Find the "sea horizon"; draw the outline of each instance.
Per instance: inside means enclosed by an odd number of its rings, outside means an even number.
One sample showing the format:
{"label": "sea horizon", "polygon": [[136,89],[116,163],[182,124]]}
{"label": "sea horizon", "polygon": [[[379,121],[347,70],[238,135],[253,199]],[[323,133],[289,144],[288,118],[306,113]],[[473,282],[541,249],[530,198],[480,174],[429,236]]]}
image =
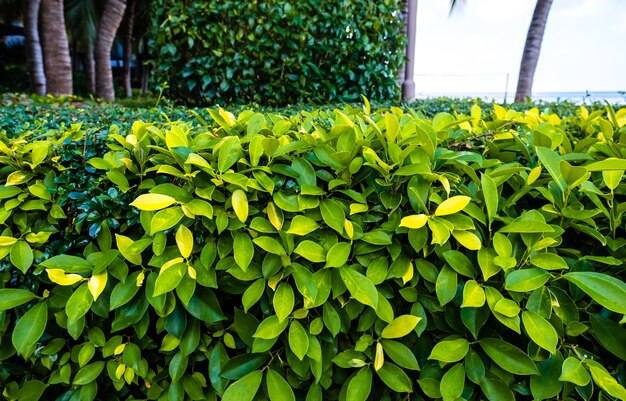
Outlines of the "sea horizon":
{"label": "sea horizon", "polygon": [[[612,104],[622,105],[626,105],[626,91],[571,91],[569,92],[564,91],[560,92],[534,92],[531,97],[533,101],[571,101],[582,105],[606,101]],[[515,92],[506,93],[488,92],[424,92],[417,92],[417,99],[444,97],[453,98],[477,98],[486,101],[493,101],[497,103],[510,103],[514,101]]]}

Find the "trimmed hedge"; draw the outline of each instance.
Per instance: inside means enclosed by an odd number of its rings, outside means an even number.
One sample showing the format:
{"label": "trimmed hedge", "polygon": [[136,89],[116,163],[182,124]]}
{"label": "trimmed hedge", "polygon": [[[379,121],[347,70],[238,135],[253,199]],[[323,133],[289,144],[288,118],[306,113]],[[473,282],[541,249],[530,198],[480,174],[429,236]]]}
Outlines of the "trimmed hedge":
{"label": "trimmed hedge", "polygon": [[168,81],[172,97],[189,104],[218,103],[225,104],[254,102],[265,105],[283,105],[301,102],[308,103],[351,102],[360,101],[360,94],[379,101],[400,99],[396,73],[403,63],[406,38],[402,32],[403,26],[401,7],[402,0],[337,0],[321,2],[313,0],[245,2],[232,0],[216,2],[189,0],[158,0],[153,3],[154,12],[151,45],[158,53],[155,72],[158,83]]}
{"label": "trimmed hedge", "polygon": [[468,115],[437,114],[430,120],[394,107],[371,112],[368,105],[361,109],[304,112],[290,117],[245,111],[236,116],[221,109],[208,111],[213,121],[201,126],[178,122],[158,124],[136,121],[127,133],[112,126],[107,136],[74,128],[1,139],[0,238],[0,385],[7,400],[217,400],[353,400],[456,399],[477,400],[626,398],[625,381],[626,241],[624,237],[626,109],[591,112],[581,107],[576,116],[562,119],[553,114],[473,107]]}
{"label": "trimmed hedge", "polygon": [[[188,108],[172,106],[168,100],[162,100],[158,106],[152,107],[157,99],[138,99],[130,104],[143,104],[143,107],[129,107],[125,100],[112,104],[76,97],[42,97],[34,95],[30,96],[19,94],[4,94],[0,101],[0,133],[11,137],[19,135],[26,131],[41,133],[51,130],[65,129],[73,124],[80,124],[83,130],[94,132],[104,131],[113,124],[125,131],[129,130],[137,119],[159,124],[179,120],[199,124],[198,116],[205,121],[212,120],[206,108]],[[429,119],[441,112],[448,112],[455,115],[464,114],[469,116],[472,106],[477,105],[482,108],[492,108],[492,103],[476,99],[463,99],[438,98],[420,100],[407,104],[393,104],[386,102],[372,102],[371,110],[385,109],[394,106],[399,107],[406,112],[410,109],[422,116]],[[308,104],[292,105],[280,108],[251,104],[228,107],[230,111],[237,114],[245,110],[253,110],[267,114],[279,114],[289,117],[305,112],[329,112],[335,109],[352,108],[361,109],[363,103],[355,104],[336,103],[319,106]],[[517,103],[509,106],[518,111],[524,111],[536,108],[542,113],[557,114],[561,117],[573,117],[578,115],[580,105],[569,101],[551,102]],[[605,104],[598,102],[584,106],[591,112],[605,109]]]}

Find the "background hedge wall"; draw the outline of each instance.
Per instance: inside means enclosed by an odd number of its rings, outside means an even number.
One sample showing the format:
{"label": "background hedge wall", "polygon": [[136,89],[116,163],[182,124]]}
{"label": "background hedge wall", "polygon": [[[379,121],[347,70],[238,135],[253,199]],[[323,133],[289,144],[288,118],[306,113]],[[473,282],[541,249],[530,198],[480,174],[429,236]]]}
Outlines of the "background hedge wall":
{"label": "background hedge wall", "polygon": [[337,101],[360,101],[360,94],[379,101],[398,99],[397,71],[403,63],[406,37],[402,34],[401,0],[369,1],[365,0],[299,1],[228,1],[211,2],[190,0],[182,1],[158,0],[153,5],[155,11],[152,48],[157,49],[159,61],[156,66],[156,80],[160,83],[167,80],[172,96],[187,103],[207,102],[226,104],[255,102],[266,105],[278,105],[301,102],[310,103],[325,103]]}
{"label": "background hedge wall", "polygon": [[579,109],[575,116],[564,118],[539,112],[473,107],[468,115],[437,114],[431,119],[395,108],[371,112],[368,107],[306,112],[289,117],[245,111],[236,116],[221,109],[208,111],[210,124],[136,122],[127,132],[113,126],[107,133],[72,129],[27,131],[14,138],[0,137],[0,223],[0,387],[6,400],[223,400],[227,401],[465,399],[625,399],[626,305],[623,173],[626,169],[626,111]]}

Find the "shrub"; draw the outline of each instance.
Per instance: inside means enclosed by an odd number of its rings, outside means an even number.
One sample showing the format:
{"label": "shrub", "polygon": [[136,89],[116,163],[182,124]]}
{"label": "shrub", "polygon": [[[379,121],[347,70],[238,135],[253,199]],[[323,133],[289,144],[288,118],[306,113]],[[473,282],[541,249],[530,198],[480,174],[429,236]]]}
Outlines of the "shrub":
{"label": "shrub", "polygon": [[289,117],[245,111],[236,116],[221,109],[208,111],[213,121],[206,125],[135,122],[128,133],[111,128],[107,137],[86,134],[78,126],[54,136],[2,138],[0,220],[5,225],[0,237],[0,385],[7,400],[92,400],[96,399],[221,400],[400,400],[408,397],[479,400],[625,398],[626,331],[622,326],[626,307],[623,170],[626,110],[591,113],[581,107],[577,116],[564,119],[534,110],[519,112],[496,106],[489,112],[475,105],[467,116],[441,113],[428,120],[400,109],[312,111]]}
{"label": "shrub", "polygon": [[218,103],[225,104],[254,102],[266,105],[282,105],[299,102],[318,103],[360,101],[361,94],[377,100],[397,100],[399,93],[396,74],[404,59],[405,37],[402,32],[401,0],[383,0],[374,2],[363,0],[334,0],[321,3],[314,0],[246,2],[234,1],[210,2],[190,0],[180,1],[154,1],[153,34],[153,46],[159,54],[155,72],[158,82],[168,81],[172,97],[187,103]]}

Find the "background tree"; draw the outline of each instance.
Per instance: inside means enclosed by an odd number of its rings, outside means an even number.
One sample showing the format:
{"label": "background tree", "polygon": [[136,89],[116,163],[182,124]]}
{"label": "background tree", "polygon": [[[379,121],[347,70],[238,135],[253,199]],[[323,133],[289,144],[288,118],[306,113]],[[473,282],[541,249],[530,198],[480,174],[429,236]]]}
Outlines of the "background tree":
{"label": "background tree", "polygon": [[42,0],[41,5],[41,24],[43,39],[43,51],[46,80],[46,92],[57,96],[64,95],[69,95],[73,93],[71,61],[69,48],[69,44],[66,33],[63,0]]}
{"label": "background tree", "polygon": [[98,25],[95,50],[96,66],[96,95],[107,100],[115,100],[115,95],[113,81],[111,62],[111,51],[116,35],[118,29],[123,18],[126,7],[126,0],[108,0],[105,5],[103,12]]}
{"label": "background tree", "polygon": [[123,47],[123,78],[125,97],[132,97],[131,72],[131,64],[133,45],[134,26],[137,4],[137,0],[129,0],[125,19]]}
{"label": "background tree", "polygon": [[549,13],[553,0],[537,0],[533,15],[527,35],[523,54],[521,62],[519,75],[515,99],[516,102],[522,102],[531,96],[534,76],[537,66],[546,25]]}
{"label": "background tree", "polygon": [[[75,53],[80,49],[84,55],[83,66],[87,76],[89,93],[96,95],[96,89],[94,47],[98,23],[101,12],[101,7],[98,7],[99,3],[93,0],[66,0],[65,5],[66,22],[71,36],[72,48]],[[77,54],[74,55],[74,71],[80,69]]]}
{"label": "background tree", "polygon": [[46,92],[46,81],[42,51],[39,33],[39,15],[41,0],[26,0],[25,4],[24,23],[27,57],[28,71],[30,79],[31,90],[38,95],[44,95]]}

